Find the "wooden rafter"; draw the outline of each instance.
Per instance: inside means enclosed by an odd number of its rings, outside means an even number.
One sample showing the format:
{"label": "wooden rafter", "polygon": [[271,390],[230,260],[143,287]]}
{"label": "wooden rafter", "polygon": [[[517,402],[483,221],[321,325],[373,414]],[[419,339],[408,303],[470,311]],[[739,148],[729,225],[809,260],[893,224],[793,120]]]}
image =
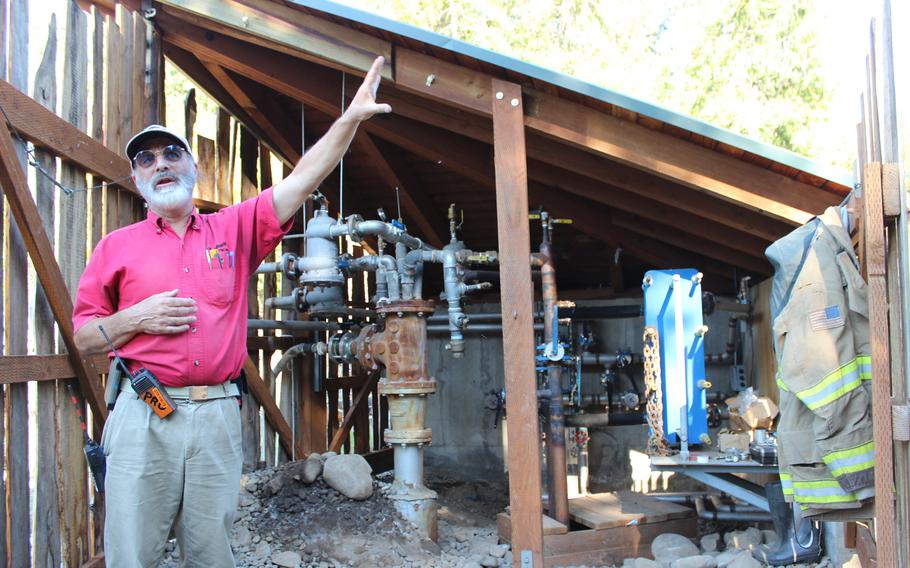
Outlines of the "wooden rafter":
{"label": "wooden rafter", "polygon": [[[669,136],[587,107],[538,91],[526,90],[524,94],[526,110],[525,125],[531,130],[603,157],[623,163],[795,225],[802,224],[825,207],[840,201],[837,195],[681,139]],[[490,115],[490,99],[481,86],[491,78],[487,74],[404,49],[396,50],[396,83],[399,87],[457,105],[467,110],[484,115]]]}
{"label": "wooden rafter", "polygon": [[363,74],[367,72],[376,56],[385,56],[386,64],[380,72],[386,80],[392,77],[392,48],[389,42],[316,17],[307,15],[288,7],[268,2],[239,2],[235,0],[160,0],[162,11],[198,25],[203,25],[207,22],[218,22],[220,31],[247,39],[267,41],[279,51],[344,71],[358,71]]}
{"label": "wooden rafter", "polygon": [[262,142],[278,157],[287,165],[293,166],[294,162],[277,150],[278,144],[270,139],[258,126],[252,118],[240,107],[197,58],[191,52],[171,44],[163,44],[164,55],[169,59],[189,77],[211,98],[217,101],[236,119]]}
{"label": "wooden rafter", "polygon": [[278,153],[294,163],[299,160],[301,153],[297,150],[295,145],[288,141],[277,129],[273,124],[259,109],[250,98],[224,68],[212,61],[203,59],[202,63],[212,76],[245,112],[266,136],[276,144]]}
{"label": "wooden rafter", "polygon": [[427,196],[408,183],[404,183],[388,159],[371,138],[369,134],[362,132],[355,139],[355,144],[365,155],[371,164],[388,185],[398,188],[403,208],[408,214],[417,230],[416,234],[423,235],[426,241],[435,247],[442,248],[446,242],[439,232],[439,227],[444,226],[444,220],[437,219],[435,204],[431,202]]}
{"label": "wooden rafter", "polygon": [[[527,141],[528,156],[541,163],[563,168],[568,162],[578,174],[623,190],[630,194],[616,197],[633,200],[643,197],[661,202],[665,205],[771,241],[777,239],[789,230],[790,225],[729,202],[717,199],[688,187],[565,145],[543,136],[530,134]],[[164,14],[160,22],[171,31],[167,39],[197,53],[223,55],[222,64],[250,78],[325,112],[337,112],[335,99],[340,88],[340,77],[333,72],[258,45],[252,45],[210,30],[206,31]],[[379,96],[391,104],[396,115],[404,116],[489,144],[491,140],[491,125],[488,118],[426,99],[421,101],[396,91],[403,81],[398,75],[399,82],[391,88],[383,87]],[[296,67],[302,69],[298,74],[288,74],[285,70]],[[205,25],[218,29],[216,22],[206,21]],[[404,50],[398,50],[399,58]]]}

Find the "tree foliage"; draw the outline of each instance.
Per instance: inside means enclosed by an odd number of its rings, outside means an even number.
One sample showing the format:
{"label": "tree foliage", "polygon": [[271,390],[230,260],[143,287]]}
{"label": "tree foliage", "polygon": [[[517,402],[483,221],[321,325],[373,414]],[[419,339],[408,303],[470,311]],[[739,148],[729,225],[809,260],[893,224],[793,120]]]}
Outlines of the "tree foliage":
{"label": "tree foliage", "polygon": [[581,79],[641,99],[647,100],[730,130],[810,156],[817,154],[812,135],[813,127],[824,120],[831,93],[819,69],[813,14],[817,11],[811,0],[618,0],[501,0],[480,3],[474,0],[346,0],[350,4]]}

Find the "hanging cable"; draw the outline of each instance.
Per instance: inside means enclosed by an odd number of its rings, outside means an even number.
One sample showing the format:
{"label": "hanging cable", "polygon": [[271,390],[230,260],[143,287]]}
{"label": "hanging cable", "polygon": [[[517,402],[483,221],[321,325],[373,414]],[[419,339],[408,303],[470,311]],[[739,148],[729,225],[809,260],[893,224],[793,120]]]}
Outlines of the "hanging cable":
{"label": "hanging cable", "polygon": [[62,190],[65,195],[70,196],[74,193],[103,188],[108,185],[121,183],[130,179],[131,175],[93,186],[78,189],[65,186],[56,180],[56,178],[44,169],[37,160],[33,146],[31,147],[14,126],[4,108],[0,104],[0,113],[2,113],[5,121],[10,132],[22,145],[28,157],[27,163],[35,169],[37,173],[48,179],[52,184]]}

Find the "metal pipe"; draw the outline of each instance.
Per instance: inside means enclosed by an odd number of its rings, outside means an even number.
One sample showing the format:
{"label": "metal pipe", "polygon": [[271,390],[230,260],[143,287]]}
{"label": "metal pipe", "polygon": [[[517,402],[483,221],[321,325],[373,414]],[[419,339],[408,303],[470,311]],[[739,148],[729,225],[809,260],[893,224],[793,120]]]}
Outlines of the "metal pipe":
{"label": "metal pipe", "polygon": [[772,518],[770,513],[762,511],[712,511],[707,508],[702,497],[696,497],[694,501],[696,510],[699,518],[704,520],[719,521],[750,522],[771,522]]}
{"label": "metal pipe", "polygon": [[641,356],[637,354],[621,353],[615,353],[611,354],[603,353],[593,353],[585,352],[581,354],[582,364],[585,366],[598,366],[611,367],[621,361],[624,366],[632,363],[641,361]]}
{"label": "metal pipe", "polygon": [[399,227],[383,221],[377,220],[369,220],[351,219],[348,224],[350,225],[349,233],[353,236],[371,235],[380,236],[388,242],[395,243],[401,243],[410,249],[435,250],[435,248],[418,238],[408,234],[407,232]]}
{"label": "metal pipe", "polygon": [[[548,405],[547,442],[548,509],[553,518],[567,526],[570,524],[567,481],[567,464],[565,434],[565,419],[562,401],[562,396],[550,396]],[[554,346],[558,345],[558,318],[556,304],[558,300],[557,293],[555,260],[549,239],[546,235],[540,247],[541,267],[541,287],[544,306],[544,334],[545,342]],[[562,393],[561,374],[561,361],[551,361],[547,367],[547,385],[551,393]]]}
{"label": "metal pipe", "polygon": [[643,412],[603,412],[599,413],[567,414],[565,417],[565,424],[569,426],[578,427],[603,427],[633,425],[640,425],[645,423],[645,416]]}
{"label": "metal pipe", "polygon": [[[291,362],[295,357],[301,354],[317,350],[320,343],[316,342],[305,342],[297,344],[286,350],[284,352],[279,360],[272,370],[273,377],[279,375]],[[321,344],[324,350],[325,344]]]}
{"label": "metal pipe", "polygon": [[558,310],[558,315],[559,319],[568,318],[579,320],[586,319],[615,319],[638,318],[643,316],[643,306],[640,304],[632,304],[630,305],[598,306],[587,306],[583,307],[571,306],[560,306]]}
{"label": "metal pipe", "polygon": [[247,329],[254,329],[288,330],[299,331],[334,331],[341,328],[340,324],[335,322],[288,320],[275,321],[277,320],[267,320],[251,319],[247,321]]}

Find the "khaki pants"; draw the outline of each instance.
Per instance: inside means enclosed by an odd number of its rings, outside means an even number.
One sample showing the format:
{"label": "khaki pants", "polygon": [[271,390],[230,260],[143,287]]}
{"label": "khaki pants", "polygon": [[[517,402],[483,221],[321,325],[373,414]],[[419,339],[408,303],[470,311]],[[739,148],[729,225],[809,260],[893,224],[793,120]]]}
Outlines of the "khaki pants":
{"label": "khaki pants", "polygon": [[104,540],[106,565],[112,568],[156,568],[162,558],[169,531],[174,527],[181,554],[181,565],[186,567],[225,568],[235,566],[229,536],[237,506],[242,465],[240,412],[236,398],[222,398],[196,402],[177,399],[177,410],[166,419],[160,419],[131,391],[120,392],[115,408],[106,423],[101,441],[108,459],[105,483],[106,503],[105,532]]}

